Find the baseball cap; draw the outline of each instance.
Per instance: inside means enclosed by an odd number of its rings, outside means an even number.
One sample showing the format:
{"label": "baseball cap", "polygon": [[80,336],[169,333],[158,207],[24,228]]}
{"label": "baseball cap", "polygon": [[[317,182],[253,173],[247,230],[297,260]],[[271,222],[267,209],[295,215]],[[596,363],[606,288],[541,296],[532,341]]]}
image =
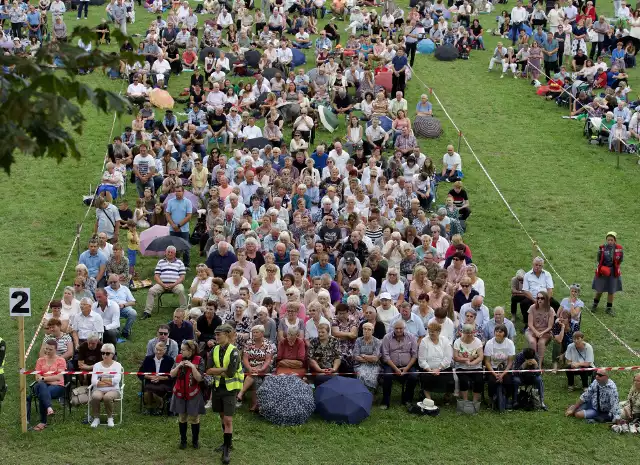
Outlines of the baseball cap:
{"label": "baseball cap", "polygon": [[388,292],[384,292],[380,294],[379,299],[382,300],[392,300],[391,297],[391,296]]}
{"label": "baseball cap", "polygon": [[344,256],[345,263],[350,264],[355,264],[356,262],[356,258],[354,253],[352,252],[346,252]]}
{"label": "baseball cap", "polygon": [[226,333],[230,333],[234,330],[233,329],[230,324],[222,324],[215,329],[215,333],[225,332]]}

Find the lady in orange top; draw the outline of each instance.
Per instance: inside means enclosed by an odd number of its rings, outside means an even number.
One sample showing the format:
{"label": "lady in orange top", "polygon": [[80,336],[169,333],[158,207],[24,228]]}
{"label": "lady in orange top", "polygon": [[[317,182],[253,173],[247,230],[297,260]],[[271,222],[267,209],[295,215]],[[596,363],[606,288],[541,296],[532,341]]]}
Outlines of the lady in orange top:
{"label": "lady in orange top", "polygon": [[[49,375],[45,376],[36,374],[36,382],[34,392],[39,404],[40,422],[33,429],[33,431],[43,431],[47,426],[47,417],[54,414],[52,406],[52,399],[59,398],[64,395],[64,374]],[[54,338],[46,342],[43,349],[44,356],[38,359],[36,363],[36,371],[57,372],[64,372],[66,369],[66,360],[56,354],[57,342]],[[30,419],[32,395],[27,398],[27,418]]]}

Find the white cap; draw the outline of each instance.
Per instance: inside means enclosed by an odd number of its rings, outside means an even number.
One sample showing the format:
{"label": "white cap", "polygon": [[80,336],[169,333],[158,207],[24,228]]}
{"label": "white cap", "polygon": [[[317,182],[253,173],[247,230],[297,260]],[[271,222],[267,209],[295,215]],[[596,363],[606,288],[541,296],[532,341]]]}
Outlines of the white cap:
{"label": "white cap", "polygon": [[380,294],[379,299],[381,300],[385,299],[390,300],[392,300],[390,293],[386,292],[384,292]]}

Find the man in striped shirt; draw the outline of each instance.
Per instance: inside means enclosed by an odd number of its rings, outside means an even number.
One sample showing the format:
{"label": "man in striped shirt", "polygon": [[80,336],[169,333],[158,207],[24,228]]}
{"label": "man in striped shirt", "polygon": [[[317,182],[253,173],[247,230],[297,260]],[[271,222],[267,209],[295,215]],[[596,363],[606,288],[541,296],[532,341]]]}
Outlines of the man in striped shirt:
{"label": "man in striped shirt", "polygon": [[156,283],[149,290],[147,297],[144,313],[140,319],[145,319],[150,317],[152,312],[156,296],[170,292],[178,295],[181,307],[187,307],[187,300],[183,283],[186,276],[186,268],[183,262],[176,258],[176,249],[172,246],[168,246],[165,253],[165,258],[160,260],[155,268],[154,279]]}

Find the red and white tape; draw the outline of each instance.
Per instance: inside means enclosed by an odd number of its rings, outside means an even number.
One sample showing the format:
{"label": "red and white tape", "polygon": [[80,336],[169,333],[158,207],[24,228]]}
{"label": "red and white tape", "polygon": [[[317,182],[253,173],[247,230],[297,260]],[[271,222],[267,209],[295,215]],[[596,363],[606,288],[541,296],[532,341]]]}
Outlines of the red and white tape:
{"label": "red and white tape", "polygon": [[[20,370],[20,374],[25,375],[39,375],[44,376],[67,375],[79,375],[108,374],[113,375],[118,374],[125,375],[146,376],[144,375],[167,376],[171,373],[161,372],[103,372],[81,371],[55,371],[33,370]],[[581,368],[549,369],[513,370],[507,370],[508,373],[541,373],[574,372],[580,372],[600,370],[607,371],[640,371],[640,366],[628,366],[624,367],[585,367]],[[323,373],[308,372],[303,375],[307,376],[322,375]],[[487,370],[478,370],[474,373],[491,373]],[[356,375],[356,373],[336,373],[342,375]],[[453,371],[442,371],[441,374],[455,373]],[[395,373],[379,373],[382,375],[395,375]],[[265,375],[274,375],[272,372]],[[415,372],[418,373],[427,373],[425,372]]]}

